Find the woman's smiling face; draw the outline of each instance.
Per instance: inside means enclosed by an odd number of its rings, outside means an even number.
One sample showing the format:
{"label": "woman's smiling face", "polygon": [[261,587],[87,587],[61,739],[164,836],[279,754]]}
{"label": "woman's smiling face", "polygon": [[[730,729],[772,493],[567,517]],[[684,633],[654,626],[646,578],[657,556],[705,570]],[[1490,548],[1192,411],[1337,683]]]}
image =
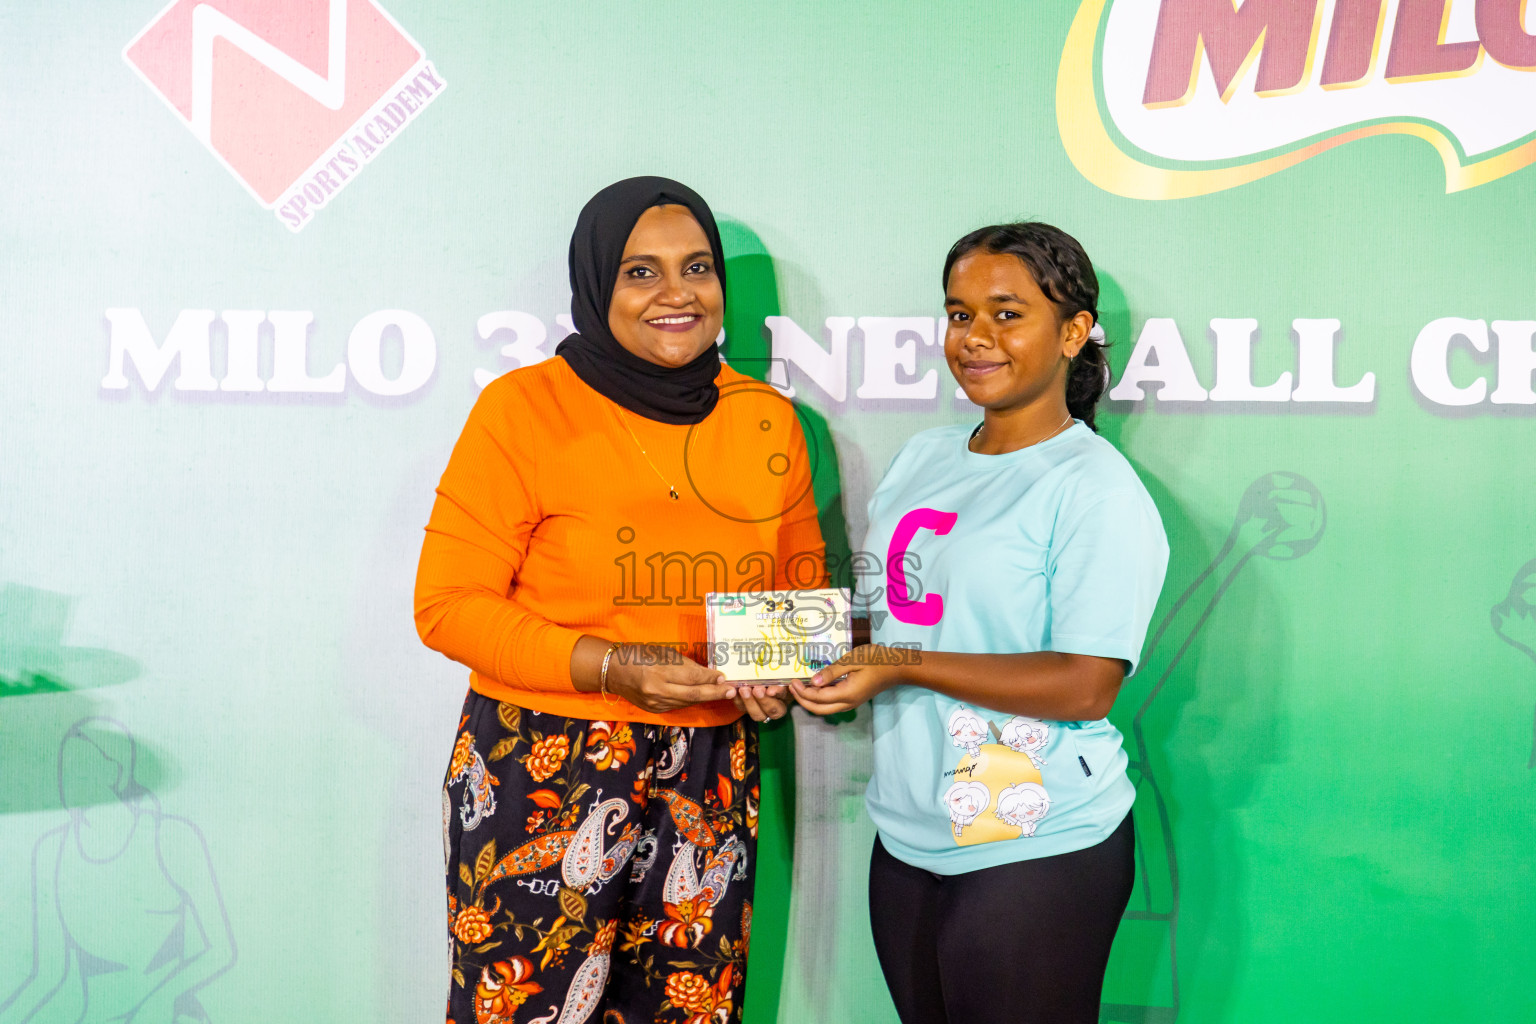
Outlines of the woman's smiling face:
{"label": "woman's smiling face", "polygon": [[944,348],[949,367],[971,402],[997,412],[1028,406],[1042,399],[1063,401],[1071,359],[1082,348],[1093,322],[1091,315],[1083,311],[1062,322],[1055,304],[1042,292],[1025,264],[1015,255],[976,251],[957,260],[951,268],[946,290],[947,327]]}
{"label": "woman's smiling face", "polygon": [[705,233],[688,209],[678,204],[650,207],[637,221],[626,244],[608,314],[609,329],[620,345],[636,356],[661,366],[680,367],[692,361],[714,343],[723,323],[724,296],[711,248]]}

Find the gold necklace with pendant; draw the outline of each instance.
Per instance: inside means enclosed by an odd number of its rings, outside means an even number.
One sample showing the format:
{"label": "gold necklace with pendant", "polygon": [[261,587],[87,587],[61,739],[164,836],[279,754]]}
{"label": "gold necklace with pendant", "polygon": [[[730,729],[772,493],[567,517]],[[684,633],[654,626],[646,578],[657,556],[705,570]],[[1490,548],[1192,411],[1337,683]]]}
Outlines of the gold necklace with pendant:
{"label": "gold necklace with pendant", "polygon": [[[629,434],[647,463],[661,480],[668,487],[668,497],[675,502],[681,498],[678,489],[661,472],[654,462],[650,458],[646,450],[629,424],[622,410],[616,407],[616,411],[621,423]],[[693,431],[690,430],[688,440],[685,445],[684,460],[686,465],[693,437]]]}

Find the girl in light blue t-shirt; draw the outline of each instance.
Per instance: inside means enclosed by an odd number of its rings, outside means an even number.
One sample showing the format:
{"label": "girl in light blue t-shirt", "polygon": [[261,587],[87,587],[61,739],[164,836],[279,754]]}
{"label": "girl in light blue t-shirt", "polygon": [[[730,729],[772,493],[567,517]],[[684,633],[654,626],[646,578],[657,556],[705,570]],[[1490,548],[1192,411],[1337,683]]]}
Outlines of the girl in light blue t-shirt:
{"label": "girl in light blue t-shirt", "polygon": [[1119,732],[1105,720],[1124,677],[1134,670],[1166,568],[1168,549],[1158,512],[1129,463],[1094,431],[1094,407],[1109,377],[1096,315],[1098,283],[1090,261],[1076,240],[1050,225],[1027,223],[985,227],[958,240],[945,262],[946,359],[968,398],[985,410],[981,425],[937,428],[917,435],[902,448],[870,501],[866,550],[882,561],[880,573],[856,580],[856,603],[870,618],[873,641],[793,690],[803,708],[827,715],[873,701],[875,764],[866,802],[878,831],[869,874],[871,918],[882,969],[904,1024],[1096,1022],[1106,961],[1133,882],[1132,788]]}

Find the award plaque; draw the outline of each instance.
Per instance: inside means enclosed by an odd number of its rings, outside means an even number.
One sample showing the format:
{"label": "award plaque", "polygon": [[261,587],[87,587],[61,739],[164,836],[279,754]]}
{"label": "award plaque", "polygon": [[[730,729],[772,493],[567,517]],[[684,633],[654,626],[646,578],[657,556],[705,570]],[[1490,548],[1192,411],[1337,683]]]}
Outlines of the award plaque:
{"label": "award plaque", "polygon": [[706,594],[705,604],[712,663],[732,682],[780,682],[807,677],[846,654],[852,641],[848,590],[838,588]]}

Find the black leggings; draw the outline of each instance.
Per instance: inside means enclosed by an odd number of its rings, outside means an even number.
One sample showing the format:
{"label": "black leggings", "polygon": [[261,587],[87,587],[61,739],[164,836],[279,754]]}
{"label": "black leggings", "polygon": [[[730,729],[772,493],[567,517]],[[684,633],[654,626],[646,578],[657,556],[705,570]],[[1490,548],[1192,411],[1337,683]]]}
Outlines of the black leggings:
{"label": "black leggings", "polygon": [[938,875],[897,860],[876,838],[871,862],[869,899],[874,941],[884,975],[903,1024],[1093,1024],[1097,1021],[1104,974],[1117,926],[1126,906],[1134,881],[1134,829],[1129,813],[1108,839],[1085,850],[948,876]]}

